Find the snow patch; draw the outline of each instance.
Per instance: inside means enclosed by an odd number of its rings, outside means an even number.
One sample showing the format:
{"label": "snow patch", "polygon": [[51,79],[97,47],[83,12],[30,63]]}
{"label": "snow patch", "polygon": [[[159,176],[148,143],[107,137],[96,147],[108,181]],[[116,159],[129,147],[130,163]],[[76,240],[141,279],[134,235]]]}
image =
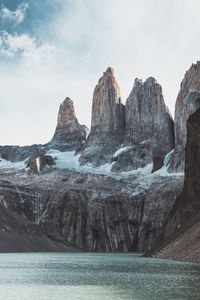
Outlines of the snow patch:
{"label": "snow patch", "polygon": [[171,177],[178,176],[178,177],[180,176],[184,176],[184,172],[170,173],[168,171],[169,166],[171,157],[174,151],[173,149],[172,151],[171,151],[165,155],[165,156],[162,168],[155,172],[154,174],[157,174],[161,176],[162,177],[167,177],[167,176]]}
{"label": "snow patch", "polygon": [[111,176],[116,178],[122,178],[127,177],[131,175],[135,175],[136,177],[147,176],[145,175],[150,175],[152,170],[153,165],[151,164],[148,165],[143,168],[138,168],[138,169],[125,172],[117,173],[111,171],[112,167],[115,162],[105,164],[98,167],[94,167],[90,164],[87,164],[82,166],[79,162],[80,154],[79,155],[75,155],[75,151],[67,152],[61,152],[57,150],[52,149],[47,152],[47,155],[50,155],[55,159],[56,167],[60,169],[66,169],[70,170],[84,173],[88,173]]}
{"label": "snow patch", "polygon": [[0,157],[0,169],[4,169],[4,170],[8,169],[21,170],[26,168],[26,167],[25,163],[27,159],[23,161],[16,162],[12,162],[4,159]]}
{"label": "snow patch", "polygon": [[113,154],[113,158],[115,158],[120,154],[127,151],[131,148],[133,147],[131,146],[125,146],[127,147],[123,147],[119,149]]}
{"label": "snow patch", "polygon": [[151,163],[142,168],[140,168],[133,170],[125,172],[121,172],[122,175],[124,176],[128,175],[132,175],[145,176],[150,175],[152,174],[153,164],[154,163]]}
{"label": "snow patch", "polygon": [[36,160],[36,164],[38,173],[40,173],[40,166],[41,168],[40,161],[40,157],[37,157]]}
{"label": "snow patch", "polygon": [[109,164],[110,163],[101,166],[99,167],[94,167],[90,164],[88,164],[81,166],[79,162],[80,154],[79,155],[75,155],[75,151],[65,152],[61,152],[58,150],[54,150],[52,149],[47,152],[48,155],[50,155],[55,159],[56,167],[60,169],[68,169],[74,171],[86,173],[104,174],[108,174],[111,173],[111,169],[114,162]]}

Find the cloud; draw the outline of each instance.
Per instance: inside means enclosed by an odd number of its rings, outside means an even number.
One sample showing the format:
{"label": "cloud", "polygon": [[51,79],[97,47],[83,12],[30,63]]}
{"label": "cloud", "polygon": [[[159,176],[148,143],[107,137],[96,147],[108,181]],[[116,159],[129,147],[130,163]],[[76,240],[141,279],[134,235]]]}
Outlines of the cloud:
{"label": "cloud", "polygon": [[[181,81],[185,72],[193,62],[199,59],[200,39],[199,41],[200,19],[198,14],[200,7],[200,0],[174,0],[172,4],[169,0],[103,0],[99,1],[89,0],[46,0],[40,1],[28,0],[29,10],[26,19],[18,27],[13,23],[4,22],[4,31],[0,33],[0,144],[16,143],[25,144],[37,142],[47,142],[51,137],[54,131],[59,104],[68,96],[74,100],[77,114],[80,123],[90,126],[92,97],[93,90],[99,78],[107,67],[111,66],[115,68],[116,77],[121,87],[123,102],[128,97],[134,82],[134,77],[140,77],[144,80],[149,76],[154,76],[163,88],[166,103],[172,112]],[[0,0],[6,6],[7,0]],[[18,4],[20,0],[10,1]],[[8,7],[13,10],[13,4]],[[13,136],[13,127],[16,132]]]}
{"label": "cloud", "polygon": [[26,13],[28,8],[28,4],[26,3],[22,3],[15,9],[17,10],[13,10],[13,11],[6,7],[2,5],[0,12],[0,18],[1,18],[3,22],[13,22],[17,24],[22,23],[24,20],[26,16]]}
{"label": "cloud", "polygon": [[12,35],[5,31],[3,31],[0,35],[0,55],[9,58],[13,58],[17,56],[22,59],[23,64],[27,65],[31,65],[36,63],[45,62],[50,60],[56,48],[52,45],[47,43],[42,43],[38,42],[35,38],[31,37],[27,34],[23,34],[19,35],[18,34]]}

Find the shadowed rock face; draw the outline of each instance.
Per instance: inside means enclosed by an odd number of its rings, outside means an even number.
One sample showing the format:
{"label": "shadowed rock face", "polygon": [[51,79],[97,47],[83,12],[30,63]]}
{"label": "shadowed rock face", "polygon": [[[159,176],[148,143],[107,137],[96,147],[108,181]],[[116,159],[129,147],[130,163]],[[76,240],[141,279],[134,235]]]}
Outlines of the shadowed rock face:
{"label": "shadowed rock face", "polygon": [[[140,180],[132,176],[125,178],[117,179],[103,175],[87,174],[65,171],[54,170],[54,171],[42,175],[20,176],[17,174],[8,174],[4,177],[0,176],[0,214],[1,218],[0,227],[0,237],[2,232],[7,231],[8,235],[12,239],[13,234],[18,233],[25,237],[28,233],[29,238],[38,232],[53,241],[61,242],[64,246],[86,251],[142,251],[149,250],[163,235],[163,228],[167,220],[177,195],[180,191],[182,184],[182,178],[164,178],[152,174],[151,180],[142,178],[143,183],[140,187]],[[40,239],[38,246],[43,243]],[[2,250],[0,242],[0,252]],[[32,237],[33,243],[35,238]],[[9,216],[16,216],[13,218]]]}
{"label": "shadowed rock face", "polygon": [[165,105],[161,87],[154,78],[150,77],[143,84],[142,80],[136,79],[132,90],[126,102],[125,111],[126,122],[124,144],[132,145],[133,147],[126,152],[121,154],[116,158],[116,162],[112,170],[118,170],[125,171],[129,169],[134,169],[145,166],[153,161],[153,172],[162,167],[165,155],[173,149],[174,143],[174,134],[173,121],[168,109]]}
{"label": "shadowed rock face", "polygon": [[171,218],[169,222],[168,229],[169,235],[180,223],[183,227],[190,217],[199,213],[200,211],[200,107],[197,111],[191,114],[187,122],[187,140],[185,152],[185,176],[184,187],[182,192],[176,201],[176,205],[174,209],[174,214]]}
{"label": "shadowed rock face", "polygon": [[190,115],[197,110],[200,105],[200,62],[196,62],[198,63],[192,65],[186,73],[181,85],[180,91],[177,98],[175,110],[175,117],[174,121],[175,131],[175,150],[171,161],[170,168],[171,171],[183,171],[185,162],[185,148],[187,136],[187,121]]}
{"label": "shadowed rock face", "polygon": [[159,148],[162,152],[168,153],[172,149],[174,145],[173,126],[173,121],[168,109],[164,102],[164,99],[162,93],[162,88],[156,81],[153,77],[149,77],[144,83],[138,79],[135,80],[135,83],[132,91],[126,102],[126,127],[127,139],[132,142],[136,141],[139,143],[146,142],[150,142],[153,148]]}
{"label": "shadowed rock face", "polygon": [[200,261],[200,107],[194,113],[189,116],[187,123],[187,139],[185,153],[185,176],[184,187],[181,193],[177,198],[173,209],[169,217],[162,242],[157,244],[157,246],[151,254],[151,256],[162,258],[185,260]]}
{"label": "shadowed rock face", "polygon": [[52,147],[59,150],[64,151],[69,150],[67,151],[77,150],[83,145],[87,137],[88,131],[87,127],[85,125],[81,125],[79,124],[75,114],[73,102],[70,98],[66,98],[62,104],[60,106],[59,112],[58,114],[57,125],[54,136],[49,144],[49,147]]}

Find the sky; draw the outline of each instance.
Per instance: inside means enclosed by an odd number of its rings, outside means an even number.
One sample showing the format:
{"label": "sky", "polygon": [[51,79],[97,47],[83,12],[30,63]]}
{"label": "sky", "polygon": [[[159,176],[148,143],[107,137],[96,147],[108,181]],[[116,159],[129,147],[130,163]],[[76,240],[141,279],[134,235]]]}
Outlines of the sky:
{"label": "sky", "polygon": [[74,102],[76,113],[80,123],[90,127],[92,98],[94,87],[108,66],[113,67],[118,81],[121,87],[122,99],[124,103],[131,91],[135,77],[145,79],[152,75],[162,85],[165,101],[173,115],[174,108],[181,81],[190,65],[200,59],[200,20],[199,16],[200,0],[71,0],[0,0],[0,145],[24,145],[48,142],[54,134],[59,106],[66,97],[70,97]]}

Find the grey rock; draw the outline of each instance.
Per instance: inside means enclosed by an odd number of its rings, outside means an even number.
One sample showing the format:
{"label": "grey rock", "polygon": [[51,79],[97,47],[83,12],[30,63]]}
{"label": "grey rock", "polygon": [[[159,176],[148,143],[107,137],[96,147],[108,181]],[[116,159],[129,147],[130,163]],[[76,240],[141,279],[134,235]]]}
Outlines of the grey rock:
{"label": "grey rock", "polygon": [[[52,172],[46,173],[41,176],[34,175],[30,176],[8,175],[4,176],[4,180],[0,180],[0,212],[5,211],[15,215],[16,220],[14,223],[16,228],[23,219],[27,227],[23,227],[24,235],[28,232],[32,234],[35,228],[52,240],[77,250],[92,251],[143,251],[148,250],[155,245],[156,242],[162,238],[164,228],[177,195],[181,192],[183,178],[171,177],[167,178],[152,174],[145,177],[137,178],[136,176],[122,177],[115,178],[102,175],[88,174],[66,171],[53,170]],[[15,231],[7,218],[0,228],[12,228],[11,232]]]}
{"label": "grey rock", "polygon": [[105,163],[111,161],[112,155],[122,142],[125,123],[125,106],[121,103],[120,88],[115,78],[114,71],[112,68],[108,68],[101,78],[99,80],[96,86],[93,94],[92,111],[91,131],[81,154],[80,162],[83,164],[88,163],[92,163],[95,167]]}
{"label": "grey rock", "polygon": [[199,199],[200,191],[200,117],[200,107],[194,113],[190,115],[187,121],[187,138],[185,156],[185,177],[183,190],[176,200],[164,230],[163,231],[163,238],[159,242],[155,244],[155,248],[148,253],[147,254],[154,257],[183,260],[194,261],[200,261],[200,203]]}
{"label": "grey rock", "polygon": [[88,134],[88,130],[86,126],[84,125],[80,125],[77,119],[74,108],[73,102],[70,98],[66,98],[62,104],[60,105],[57,122],[57,126],[54,135],[52,139],[48,145],[48,147],[60,150],[61,151],[73,151],[71,150],[77,151],[84,144]]}
{"label": "grey rock", "polygon": [[74,109],[73,102],[70,98],[66,98],[60,106],[57,123],[56,129],[54,135],[52,139],[49,143],[42,145],[36,145],[36,144],[29,146],[0,146],[0,154],[2,158],[12,162],[22,161],[36,156],[40,154],[44,155],[49,150],[53,148],[62,151],[76,151],[82,147],[86,140],[88,133],[88,128],[84,125],[80,125],[76,117]]}
{"label": "grey rock", "polygon": [[44,173],[46,171],[50,171],[51,169],[55,164],[55,162],[51,155],[36,154],[27,161],[27,165],[25,166],[29,169],[28,173],[31,174],[31,173],[40,174]]}
{"label": "grey rock", "polygon": [[[164,99],[162,93],[162,88],[156,81],[153,77],[149,77],[143,84],[142,80],[136,79],[132,90],[126,102],[126,142],[135,145],[136,150],[138,148],[138,144],[143,144],[148,145],[146,149],[150,148],[149,153],[149,157],[146,162],[155,160],[154,157],[154,153],[156,153],[156,158],[162,160],[166,154],[172,150],[174,146],[174,142],[173,121],[169,111],[165,104]],[[137,160],[138,155],[135,151],[136,157],[132,160]],[[157,169],[154,164],[154,171]],[[143,165],[143,161],[141,165]]]}
{"label": "grey rock", "polygon": [[185,148],[187,136],[187,121],[190,115],[195,112],[200,105],[200,62],[196,62],[198,63],[192,65],[188,71],[187,71],[181,84],[180,90],[176,101],[175,112],[174,127],[175,125],[175,150],[171,161],[169,170],[173,172],[176,171],[183,171],[185,163]]}
{"label": "grey rock", "polygon": [[2,158],[12,162],[23,161],[25,160],[36,153],[41,152],[43,148],[43,146],[42,145],[38,145],[34,144],[36,145],[26,146],[21,146],[23,147],[17,146],[0,146],[0,154]]}
{"label": "grey rock", "polygon": [[127,146],[127,150],[123,151],[119,155],[112,157],[112,162],[115,162],[112,166],[112,171],[115,172],[125,172],[140,168],[142,168],[151,163],[152,163],[152,149],[149,143],[141,143],[136,144],[135,142],[134,146]]}

